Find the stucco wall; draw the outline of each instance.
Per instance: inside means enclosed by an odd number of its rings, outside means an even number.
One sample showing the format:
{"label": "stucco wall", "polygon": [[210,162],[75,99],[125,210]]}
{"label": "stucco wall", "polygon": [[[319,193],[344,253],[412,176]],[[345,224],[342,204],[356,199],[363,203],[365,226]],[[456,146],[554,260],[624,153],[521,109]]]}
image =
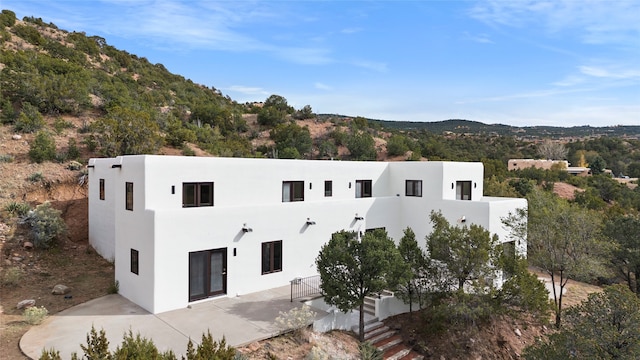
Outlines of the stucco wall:
{"label": "stucco wall", "polygon": [[[113,251],[116,263],[116,278],[120,284],[120,293],[153,313],[157,313],[188,306],[189,252],[227,248],[227,296],[235,296],[288,284],[292,278],[316,275],[315,260],[322,245],[328,241],[332,233],[341,230],[363,231],[383,226],[397,242],[408,225],[413,229],[420,244],[424,247],[426,235],[431,231],[429,215],[432,210],[440,210],[452,224],[465,215],[467,224],[476,223],[485,227],[502,238],[506,236],[499,218],[519,206],[527,206],[523,199],[507,200],[482,197],[483,168],[481,163],[429,162],[406,162],[402,163],[206,158],[159,156],[127,156],[114,159],[95,160],[90,179],[90,237],[92,244],[99,246],[103,255]],[[214,182],[214,207],[182,208],[182,182]],[[261,243],[282,240],[282,272],[261,275]],[[304,181],[304,201],[282,203],[282,181]],[[110,176],[113,191],[108,202],[97,200],[97,176]],[[373,180],[373,198],[355,198],[355,180]],[[471,181],[472,201],[456,200],[455,181]],[[405,196],[405,180],[423,180],[422,197]],[[134,211],[125,210],[125,185],[127,181],[134,182]],[[129,261],[131,248],[139,251],[139,275],[131,274]],[[324,180],[333,181],[332,197],[324,197]],[[241,228],[246,225],[254,231],[244,233]],[[121,168],[110,168],[113,163],[121,164]],[[307,219],[314,221],[315,225],[306,225]],[[356,213],[365,219],[356,220]]]}

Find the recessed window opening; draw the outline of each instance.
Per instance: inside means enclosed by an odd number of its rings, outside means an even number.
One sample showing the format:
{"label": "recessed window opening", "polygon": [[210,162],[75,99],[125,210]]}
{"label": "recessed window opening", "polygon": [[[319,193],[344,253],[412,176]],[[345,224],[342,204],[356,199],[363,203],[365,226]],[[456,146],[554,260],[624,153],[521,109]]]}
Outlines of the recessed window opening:
{"label": "recessed window opening", "polygon": [[356,185],[355,189],[356,193],[356,198],[363,198],[372,197],[372,180],[356,180]]}
{"label": "recessed window opening", "polygon": [[422,197],[422,180],[406,180],[405,189],[405,195],[407,196]]}
{"label": "recessed window opening", "polygon": [[287,202],[304,201],[304,181],[283,181],[282,186],[282,202]]}
{"label": "recessed window opening", "polygon": [[183,183],[183,194],[182,207],[196,207],[213,206],[213,198],[214,182],[207,182],[197,183]]}

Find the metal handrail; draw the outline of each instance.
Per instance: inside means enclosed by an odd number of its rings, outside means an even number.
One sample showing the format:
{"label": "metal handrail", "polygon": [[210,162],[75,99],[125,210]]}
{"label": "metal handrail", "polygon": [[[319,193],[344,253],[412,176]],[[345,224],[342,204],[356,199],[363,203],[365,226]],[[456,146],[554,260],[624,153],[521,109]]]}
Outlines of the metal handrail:
{"label": "metal handrail", "polygon": [[295,299],[311,297],[321,295],[321,291],[320,286],[321,280],[319,274],[314,276],[306,277],[302,278],[298,277],[290,281],[291,287],[291,303]]}

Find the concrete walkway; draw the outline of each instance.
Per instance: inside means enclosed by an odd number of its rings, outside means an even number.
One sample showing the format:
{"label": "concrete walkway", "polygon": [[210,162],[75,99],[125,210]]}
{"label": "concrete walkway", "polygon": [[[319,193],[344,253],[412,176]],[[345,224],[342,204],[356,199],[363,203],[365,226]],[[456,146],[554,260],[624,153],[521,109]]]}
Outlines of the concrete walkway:
{"label": "concrete walkway", "polygon": [[86,345],[86,336],[93,325],[97,331],[104,329],[110,344],[110,349],[114,350],[122,341],[123,334],[131,330],[134,336],[138,333],[148,339],[152,339],[160,351],[173,350],[178,358],[185,353],[189,337],[196,345],[200,342],[202,334],[210,331],[214,339],[219,340],[224,336],[228,344],[236,347],[273,336],[279,331],[274,322],[281,312],[303,305],[299,302],[290,302],[290,290],[289,285],[269,290],[236,297],[224,297],[192,305],[192,307],[153,315],[119,295],[108,295],[76,306],[51,316],[40,325],[32,327],[21,339],[20,348],[30,359],[38,359],[44,349],[54,348],[59,351],[63,359],[70,359],[73,351],[81,357],[83,353],[80,347],[81,343]]}

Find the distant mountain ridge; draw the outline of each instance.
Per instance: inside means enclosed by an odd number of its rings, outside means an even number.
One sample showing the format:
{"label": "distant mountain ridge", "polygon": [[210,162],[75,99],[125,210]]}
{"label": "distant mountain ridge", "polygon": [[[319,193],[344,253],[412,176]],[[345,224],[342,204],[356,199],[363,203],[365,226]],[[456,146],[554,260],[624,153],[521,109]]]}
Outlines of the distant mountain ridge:
{"label": "distant mountain ridge", "polygon": [[468,133],[477,134],[516,135],[523,137],[549,137],[553,138],[568,137],[580,137],[603,136],[640,138],[640,125],[636,126],[630,125],[607,126],[603,127],[581,126],[567,127],[545,126],[532,126],[520,127],[501,124],[487,124],[476,121],[457,119],[451,119],[442,121],[428,122],[395,121],[379,120],[370,120],[370,122],[380,124],[381,127],[408,131],[411,130],[426,130],[435,133],[439,133],[450,132],[458,134]]}

